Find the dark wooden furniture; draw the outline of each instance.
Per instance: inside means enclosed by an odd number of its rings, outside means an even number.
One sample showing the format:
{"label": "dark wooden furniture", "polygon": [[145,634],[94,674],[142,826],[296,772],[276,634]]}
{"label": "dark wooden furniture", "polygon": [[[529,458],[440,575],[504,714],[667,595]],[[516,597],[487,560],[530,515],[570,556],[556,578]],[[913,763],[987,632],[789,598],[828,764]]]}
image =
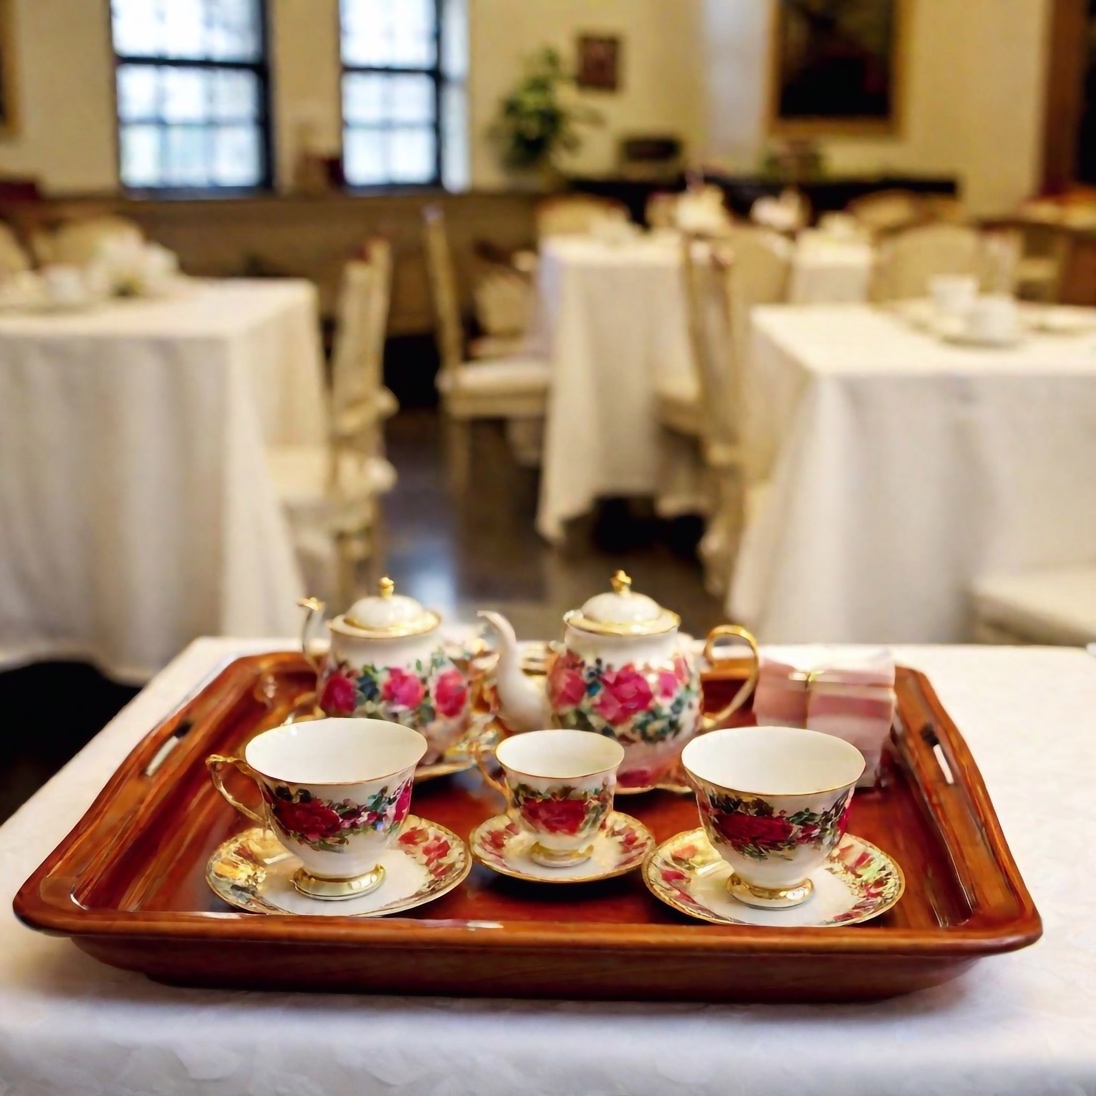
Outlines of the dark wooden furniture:
{"label": "dark wooden furniture", "polygon": [[[22,887],[14,902],[16,914],[31,927],[71,936],[78,947],[104,962],[175,984],[512,997],[728,1001],[848,1001],[892,996],[947,981],[984,956],[1025,947],[1041,934],[1040,919],[1012,860],[974,761],[922,675],[906,669],[899,674],[900,714],[884,764],[882,787],[855,796],[850,828],[898,858],[906,874],[907,890],[897,907],[871,923],[845,928],[792,930],[717,926],[689,920],[649,895],[638,873],[588,886],[554,887],[504,879],[479,866],[462,886],[430,905],[387,919],[251,915],[230,909],[213,896],[203,879],[207,858],[243,823],[209,783],[203,760],[210,752],[234,753],[258,730],[280,723],[315,682],[302,656],[287,653],[241,658],[135,748],[77,826]],[[501,805],[474,772],[416,787],[413,810],[464,835]],[[698,823],[693,799],[658,792],[620,800],[617,806],[643,819],[660,841]],[[706,701],[718,705],[740,681],[706,680]],[[178,743],[151,777],[144,769],[173,735]]]}

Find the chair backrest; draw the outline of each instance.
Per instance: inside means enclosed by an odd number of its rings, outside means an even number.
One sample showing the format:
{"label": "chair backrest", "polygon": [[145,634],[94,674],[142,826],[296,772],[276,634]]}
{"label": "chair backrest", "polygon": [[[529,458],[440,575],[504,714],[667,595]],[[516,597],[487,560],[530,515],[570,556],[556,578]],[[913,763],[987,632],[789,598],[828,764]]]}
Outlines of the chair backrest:
{"label": "chair backrest", "polygon": [[437,205],[429,205],[423,209],[425,258],[435,313],[436,326],[435,332],[441,365],[441,377],[454,373],[462,365],[464,336],[455,274],[443,210]]}
{"label": "chair backrest", "polygon": [[390,243],[382,238],[374,238],[367,242],[364,259],[351,260],[344,267],[339,291],[336,328],[332,359],[332,410],[336,417],[354,409],[377,401],[383,384],[383,358],[390,298],[392,260]]}
{"label": "chair backrest", "polygon": [[615,199],[583,193],[568,193],[545,198],[537,204],[534,213],[537,240],[552,236],[567,235],[585,235],[591,233],[598,222],[609,219],[629,219],[627,207]]}
{"label": "chair backrest", "polygon": [[735,324],[738,316],[735,255],[730,245],[688,234],[683,237],[682,265],[690,342],[703,408],[703,442],[710,455],[719,450],[729,451],[739,444],[741,416],[740,340],[736,338]]}
{"label": "chair backrest", "polygon": [[144,242],[144,234],[137,223],[121,216],[110,214],[97,217],[62,223],[42,245],[46,249],[48,261],[83,266],[89,264],[96,258],[104,244],[110,241],[125,239],[140,243]]}
{"label": "chair backrest", "polygon": [[878,301],[923,297],[929,294],[928,283],[933,276],[943,274],[969,274],[981,278],[983,273],[984,251],[980,234],[971,227],[942,223],[908,228],[886,237],[879,243],[871,296]]}
{"label": "chair backrest", "polygon": [[31,259],[20,243],[15,231],[6,223],[0,222],[0,277],[23,272],[29,270],[32,265]]}
{"label": "chair backrest", "polygon": [[517,338],[525,333],[531,317],[533,294],[530,276],[509,265],[495,263],[488,266],[478,278],[473,288],[476,319],[481,329],[489,336],[508,338]]}
{"label": "chair backrest", "polygon": [[788,296],[795,247],[790,240],[774,230],[748,225],[734,225],[727,231],[726,240],[731,249],[734,261],[735,323],[741,332],[748,326],[749,311],[757,305],[786,303]]}
{"label": "chair backrest", "polygon": [[889,189],[868,194],[849,202],[846,209],[862,226],[872,232],[884,232],[896,230],[919,223],[922,218],[922,205],[919,196],[914,192],[898,189]]}

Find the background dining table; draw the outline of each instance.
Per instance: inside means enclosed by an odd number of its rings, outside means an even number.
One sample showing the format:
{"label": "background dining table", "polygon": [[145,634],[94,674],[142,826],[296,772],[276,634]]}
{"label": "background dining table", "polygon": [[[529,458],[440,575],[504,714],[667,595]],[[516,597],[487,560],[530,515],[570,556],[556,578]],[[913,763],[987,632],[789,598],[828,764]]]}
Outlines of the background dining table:
{"label": "background dining table", "polygon": [[200,634],[260,635],[292,629],[304,583],[264,455],[267,444],[321,443],[326,435],[323,373],[315,288],[301,280],[186,281],[167,298],[116,300],[85,311],[0,314],[0,663],[59,656],[87,658],[120,680],[143,680]]}
{"label": "background dining table", "polygon": [[861,305],[804,306],[754,309],[752,347],[745,375],[746,443],[755,479],[769,485],[740,549],[726,609],[767,642],[957,642],[970,637],[968,590],[982,574],[1094,562],[1096,544],[1096,310],[1071,312],[1073,334],[1026,331],[1012,346],[994,347],[958,346],[888,310]]}
{"label": "background dining table", "polygon": [[0,829],[0,1088],[10,1096],[117,1096],[124,1093],[290,1094],[439,1096],[584,1093],[671,1096],[676,1093],[766,1096],[877,1096],[879,1092],[1067,1096],[1096,1090],[1096,881],[1089,870],[1088,783],[1074,777],[1096,767],[1091,715],[1096,709],[1096,659],[1079,649],[936,647],[897,647],[898,662],[924,671],[974,753],[1021,872],[1043,917],[1045,935],[1033,948],[981,960],[952,983],[892,1000],[846,1005],[726,1005],[446,999],[172,988],[97,962],[63,939],[37,934],[16,921],[9,902],[21,883],[73,827],[126,754],[158,723],[236,656],[266,649],[291,649],[293,640],[202,639],[177,658],[70,763]]}
{"label": "background dining table", "polygon": [[[657,382],[692,368],[678,235],[660,232],[618,243],[582,236],[548,238],[543,245],[538,266],[536,340],[552,362],[553,378],[545,433],[537,528],[548,541],[560,542],[566,521],[589,511],[598,498],[614,496],[659,496],[661,512],[668,515],[693,509],[703,503],[677,455],[667,450],[654,415]],[[872,250],[858,241],[834,240],[813,233],[793,250],[792,295],[807,301],[862,299],[866,295]]]}

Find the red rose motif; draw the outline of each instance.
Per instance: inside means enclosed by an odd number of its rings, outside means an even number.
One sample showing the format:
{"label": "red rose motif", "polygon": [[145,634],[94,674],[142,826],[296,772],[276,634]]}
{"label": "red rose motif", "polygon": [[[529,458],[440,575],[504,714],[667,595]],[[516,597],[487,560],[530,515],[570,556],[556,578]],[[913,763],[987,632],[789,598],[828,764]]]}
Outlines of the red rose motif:
{"label": "red rose motif", "polygon": [[294,836],[303,837],[306,841],[315,842],[338,835],[342,827],[340,815],[330,806],[322,801],[313,799],[306,802],[292,802],[276,798],[272,804],[272,814],[285,831]]}
{"label": "red rose motif", "polygon": [[685,655],[677,654],[674,659],[674,671],[679,681],[683,683],[688,683],[691,677],[689,663]]}
{"label": "red rose motif", "polygon": [[357,693],[355,685],[352,679],[341,673],[334,673],[326,681],[320,699],[320,706],[327,715],[350,715],[355,711],[357,704]]}
{"label": "red rose motif", "polygon": [[795,826],[785,818],[755,816],[739,811],[728,812],[716,810],[711,815],[713,827],[736,849],[751,845],[761,846],[786,843],[792,836],[795,831]]}
{"label": "red rose motif", "polygon": [[409,781],[403,785],[395,802],[394,809],[394,822],[397,824],[403,821],[409,811],[412,794],[412,781]]}
{"label": "red rose motif", "polygon": [[852,807],[853,796],[851,794],[846,802],[844,809],[836,824],[836,834],[838,839],[844,836],[847,830],[850,815]]}
{"label": "red rose motif", "polygon": [[581,674],[570,665],[560,660],[555,663],[548,678],[548,696],[551,707],[559,712],[573,709],[579,705],[586,695],[585,682]]}
{"label": "red rose motif", "polygon": [[398,667],[390,669],[382,691],[383,699],[394,706],[410,709],[416,709],[425,697],[425,686],[418,676]]}
{"label": "red rose motif", "polygon": [[658,675],[659,696],[665,699],[672,698],[678,690],[679,684],[678,677],[673,671],[661,670]]}
{"label": "red rose motif", "polygon": [[586,817],[586,802],[581,799],[560,799],[546,798],[541,800],[527,799],[520,804],[520,813],[527,823],[531,826],[551,834],[573,835],[578,833]]}
{"label": "red rose motif", "polygon": [[601,678],[602,687],[595,705],[597,712],[611,724],[617,726],[628,722],[636,715],[650,708],[653,697],[651,688],[644,675],[628,665],[618,670],[607,670]]}
{"label": "red rose motif", "polygon": [[434,697],[437,710],[446,718],[453,718],[461,714],[466,705],[468,697],[468,689],[464,678],[458,670],[454,669],[443,673],[437,678],[434,688]]}

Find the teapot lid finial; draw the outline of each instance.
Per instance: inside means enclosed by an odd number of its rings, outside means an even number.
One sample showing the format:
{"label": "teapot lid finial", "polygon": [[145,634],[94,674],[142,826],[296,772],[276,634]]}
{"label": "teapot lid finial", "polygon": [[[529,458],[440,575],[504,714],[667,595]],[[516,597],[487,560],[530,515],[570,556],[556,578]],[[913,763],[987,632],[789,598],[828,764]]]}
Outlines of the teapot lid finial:
{"label": "teapot lid finial", "polygon": [[611,576],[612,592],[605,592],[588,599],[580,609],[567,613],[563,619],[569,626],[600,635],[621,637],[650,636],[666,633],[675,629],[681,624],[678,615],[664,608],[649,596],[632,591],[632,578],[621,569]]}
{"label": "teapot lid finial", "polygon": [[378,589],[381,598],[387,599],[392,597],[395,591],[395,583],[389,576],[383,576],[378,583]]}
{"label": "teapot lid finial", "polygon": [[611,578],[611,584],[614,592],[618,594],[631,594],[632,578],[624,571],[619,568]]}

